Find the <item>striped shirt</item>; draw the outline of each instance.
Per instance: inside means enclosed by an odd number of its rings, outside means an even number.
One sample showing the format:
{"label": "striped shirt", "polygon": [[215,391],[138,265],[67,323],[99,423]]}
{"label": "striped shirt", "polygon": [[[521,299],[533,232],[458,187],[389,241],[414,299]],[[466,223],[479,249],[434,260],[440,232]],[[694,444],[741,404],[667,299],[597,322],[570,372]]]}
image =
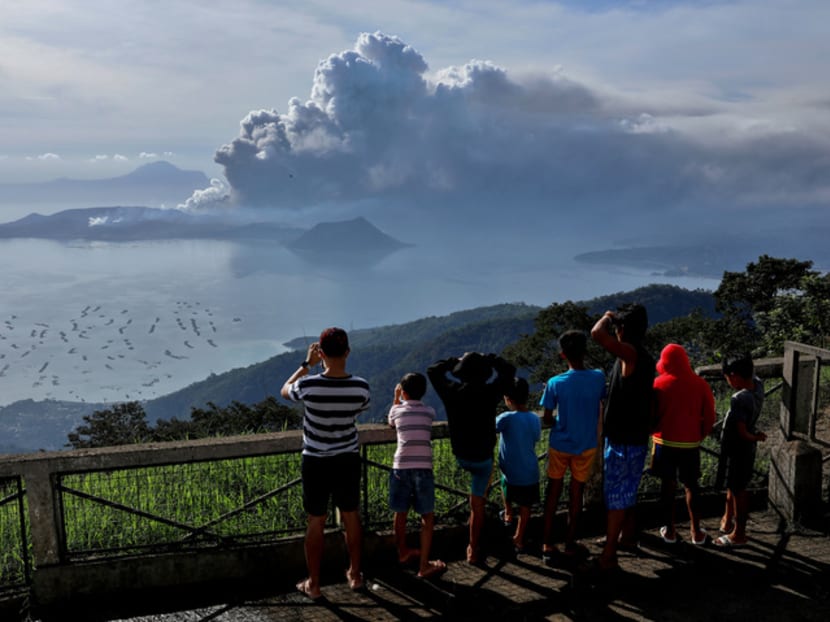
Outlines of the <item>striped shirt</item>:
{"label": "striped shirt", "polygon": [[432,424],[436,416],[434,409],[418,400],[407,400],[398,405],[393,405],[389,412],[388,419],[390,425],[396,428],[398,442],[393,461],[393,469],[432,469],[432,449],[431,444]]}
{"label": "striped shirt", "polygon": [[358,451],[359,447],[356,419],[359,414],[368,409],[370,401],[370,390],[367,381],[357,376],[350,376],[343,378],[331,378],[321,374],[315,374],[298,379],[290,386],[289,393],[291,401],[302,402],[304,407],[303,428],[303,454],[323,457]]}

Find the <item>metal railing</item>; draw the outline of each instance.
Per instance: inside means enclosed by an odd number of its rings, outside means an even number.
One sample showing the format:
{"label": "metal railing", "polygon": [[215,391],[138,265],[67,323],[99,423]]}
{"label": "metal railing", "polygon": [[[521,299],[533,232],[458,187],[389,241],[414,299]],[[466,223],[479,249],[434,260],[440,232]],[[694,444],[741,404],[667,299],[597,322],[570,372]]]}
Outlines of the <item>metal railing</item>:
{"label": "metal railing", "polygon": [[[32,568],[66,566],[87,561],[276,541],[286,536],[301,534],[307,525],[302,506],[300,467],[301,431],[290,431],[271,434],[9,456],[0,460],[0,590],[18,588],[31,583]],[[364,476],[362,480],[362,519],[368,528],[391,526],[391,513],[388,507],[388,471],[396,445],[395,431],[384,425],[361,425],[360,432]],[[464,506],[468,495],[451,452],[445,423],[435,423],[433,432],[436,481],[436,514],[439,520],[451,521],[459,508]],[[332,511],[328,526],[335,525]]]}

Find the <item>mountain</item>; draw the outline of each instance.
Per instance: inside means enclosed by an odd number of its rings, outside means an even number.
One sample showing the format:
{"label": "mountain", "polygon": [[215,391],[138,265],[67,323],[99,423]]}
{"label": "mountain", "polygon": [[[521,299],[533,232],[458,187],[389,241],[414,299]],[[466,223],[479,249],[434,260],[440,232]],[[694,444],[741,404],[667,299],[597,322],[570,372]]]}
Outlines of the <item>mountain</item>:
{"label": "mountain", "polygon": [[319,223],[287,245],[288,248],[308,262],[327,266],[352,267],[374,263],[393,252],[410,245],[402,242],[384,233],[364,218],[360,217],[345,221]]}
{"label": "mountain", "polygon": [[62,178],[40,183],[0,184],[0,191],[5,203],[28,203],[47,202],[65,204],[107,205],[120,204],[146,205],[155,207],[163,204],[174,205],[187,199],[195,190],[207,188],[211,182],[203,172],[183,170],[165,161],[158,161],[144,165],[125,175],[111,178],[88,180]]}
{"label": "mountain", "polygon": [[0,453],[15,453],[62,449],[67,444],[67,434],[82,422],[83,417],[101,409],[108,408],[107,404],[68,402],[53,400],[34,401],[29,399],[16,402],[0,408],[0,436],[3,440]]}
{"label": "mountain", "polygon": [[175,209],[120,206],[71,209],[48,215],[32,214],[13,222],[0,224],[0,238],[41,238],[59,240],[130,241],[164,239],[264,239],[281,242],[293,240],[305,230],[269,222],[237,222],[223,216],[196,214]]}

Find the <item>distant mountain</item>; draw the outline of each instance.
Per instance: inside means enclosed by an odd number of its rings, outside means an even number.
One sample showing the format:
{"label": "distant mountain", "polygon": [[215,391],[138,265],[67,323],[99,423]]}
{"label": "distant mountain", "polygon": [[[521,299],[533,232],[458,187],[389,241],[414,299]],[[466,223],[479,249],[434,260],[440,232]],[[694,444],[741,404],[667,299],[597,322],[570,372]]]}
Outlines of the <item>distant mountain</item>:
{"label": "distant mountain", "polygon": [[144,165],[125,175],[111,178],[86,180],[62,178],[40,183],[0,184],[0,193],[5,203],[17,202],[23,204],[45,202],[70,205],[140,205],[157,207],[163,204],[173,206],[189,198],[194,190],[207,188],[211,182],[203,172],[183,170],[165,161],[158,161]]}
{"label": "distant mountain", "polygon": [[287,245],[288,248],[309,262],[331,266],[350,266],[375,263],[392,252],[410,245],[402,242],[384,233],[364,218],[360,217],[351,220],[319,223]]}
{"label": "distant mountain", "polygon": [[264,239],[285,242],[294,239],[305,230],[269,222],[241,223],[228,218],[188,212],[175,209],[163,209],[144,207],[96,207],[66,210],[49,215],[32,214],[11,223],[0,224],[0,238],[40,238],[60,240],[76,240],[123,241],[169,239]]}
{"label": "distant mountain", "polygon": [[73,402],[50,400],[37,401],[31,400],[22,400],[0,408],[0,436],[3,440],[0,453],[14,453],[63,449],[67,443],[67,435],[82,422],[83,417],[108,406],[104,404]]}

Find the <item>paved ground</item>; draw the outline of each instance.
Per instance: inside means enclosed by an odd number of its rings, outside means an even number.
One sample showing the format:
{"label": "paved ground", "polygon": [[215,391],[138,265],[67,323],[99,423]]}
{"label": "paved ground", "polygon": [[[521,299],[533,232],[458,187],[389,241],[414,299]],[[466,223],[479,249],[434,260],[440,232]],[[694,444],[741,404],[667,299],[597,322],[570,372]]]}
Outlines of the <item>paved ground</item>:
{"label": "paved ground", "polygon": [[[538,555],[520,555],[515,559],[490,556],[484,566],[476,567],[455,560],[441,578],[428,583],[417,579],[411,571],[398,569],[368,578],[366,590],[352,593],[344,583],[325,585],[323,600],[313,603],[298,593],[281,594],[204,608],[133,619],[129,622],[230,622],[364,620],[381,622],[399,620],[529,620],[725,620],[830,621],[830,539],[826,534],[799,528],[781,534],[776,514],[756,511],[749,524],[750,542],[746,547],[724,551],[709,545],[697,548],[686,542],[665,546],[654,530],[643,533],[638,553],[621,556],[621,571],[609,577],[598,577],[571,564],[544,565]],[[599,553],[599,546],[590,540],[584,540],[593,556]],[[717,530],[717,519],[709,519],[703,522],[711,531]]]}

